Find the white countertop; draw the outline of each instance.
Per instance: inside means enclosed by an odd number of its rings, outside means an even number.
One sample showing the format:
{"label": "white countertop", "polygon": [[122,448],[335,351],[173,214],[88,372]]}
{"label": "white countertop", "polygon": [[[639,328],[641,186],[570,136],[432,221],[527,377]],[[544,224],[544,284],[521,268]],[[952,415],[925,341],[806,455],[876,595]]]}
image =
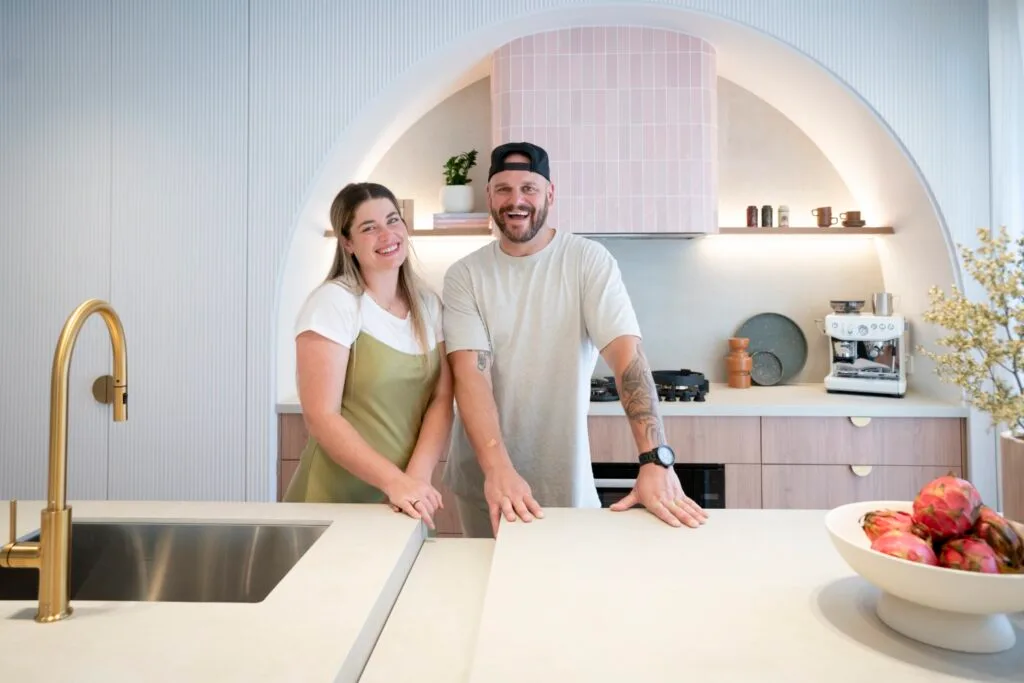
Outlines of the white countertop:
{"label": "white countertop", "polygon": [[[54,680],[84,682],[155,681],[337,681],[356,682],[423,543],[423,525],[384,506],[162,502],[73,502],[73,520],[263,521],[324,522],[331,525],[261,604],[228,604],[72,601],[74,612],[69,619],[51,624],[34,623],[35,602],[0,601],[0,657],[5,681]],[[41,502],[19,502],[18,537],[38,529]],[[0,510],[0,527],[6,537],[8,512],[6,504]]]}
{"label": "white countertop", "polygon": [[398,682],[459,683],[467,679],[487,583],[495,540],[489,539],[440,538],[426,541],[394,607],[361,678],[359,683],[394,683]]}
{"label": "white countertop", "polygon": [[849,569],[833,549],[824,527],[824,511],[768,510],[713,510],[709,522],[699,530],[670,528],[643,510],[626,511],[548,509],[544,520],[502,526],[495,548],[470,683],[561,683],[565,681],[671,683],[689,679],[703,683],[885,682],[1024,681],[1024,615],[1019,618],[1018,644],[1012,651],[994,655],[963,655],[919,645],[887,629],[873,613],[876,590]]}
{"label": "white countertop", "polygon": [[[725,384],[712,384],[704,402],[659,402],[659,411],[664,416],[728,416],[889,417],[967,417],[970,411],[967,406],[937,399],[911,391],[902,398],[879,396],[828,394],[822,383],[734,389]],[[624,415],[620,401],[606,402],[590,402],[589,415]],[[297,398],[277,403],[277,413],[301,413],[301,408]]]}
{"label": "white countertop", "polygon": [[[94,519],[328,522],[332,525],[262,604],[74,603],[75,614],[66,621],[45,625],[32,622],[35,602],[0,602],[0,654],[6,680],[137,681],[142,671],[146,681],[421,681],[425,683],[671,682],[690,676],[702,682],[789,683],[793,681],[938,683],[956,681],[1020,681],[1024,665],[1024,615],[1016,615],[1019,642],[1013,651],[970,657],[909,642],[880,623],[872,610],[878,591],[854,574],[834,551],[824,529],[824,511],[770,510],[714,510],[708,524],[699,530],[670,528],[643,511],[547,509],[543,521],[503,525],[498,540],[423,539],[421,525],[384,507],[267,504],[75,502],[76,520]],[[18,534],[33,532],[39,503],[25,503]],[[0,512],[0,530],[7,524],[5,507]]]}

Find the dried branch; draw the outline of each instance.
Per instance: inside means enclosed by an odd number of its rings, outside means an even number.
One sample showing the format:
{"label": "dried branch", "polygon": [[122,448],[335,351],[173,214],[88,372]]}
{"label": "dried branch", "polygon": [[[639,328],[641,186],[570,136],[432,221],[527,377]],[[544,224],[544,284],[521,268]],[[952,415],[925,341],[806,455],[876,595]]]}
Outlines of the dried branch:
{"label": "dried branch", "polygon": [[1024,237],[1012,241],[1004,225],[996,232],[983,228],[978,230],[979,247],[974,251],[958,245],[965,269],[985,290],[987,301],[971,301],[953,285],[948,295],[933,286],[929,291],[931,306],[923,320],[943,326],[948,332],[938,343],[949,349],[949,353],[935,353],[920,347],[919,351],[936,363],[936,372],[943,381],[961,386],[969,403],[990,414],[995,424],[1007,424],[1015,436],[1024,437],[1024,303]]}

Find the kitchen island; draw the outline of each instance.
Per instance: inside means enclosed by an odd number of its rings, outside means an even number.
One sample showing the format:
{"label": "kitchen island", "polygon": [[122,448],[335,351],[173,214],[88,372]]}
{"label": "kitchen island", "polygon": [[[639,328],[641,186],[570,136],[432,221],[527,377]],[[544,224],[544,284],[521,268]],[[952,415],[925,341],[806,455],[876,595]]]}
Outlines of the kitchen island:
{"label": "kitchen island", "polygon": [[[425,539],[421,525],[382,506],[76,502],[76,519],[253,521],[326,523],[330,526],[261,604],[115,602],[72,602],[76,612],[66,621],[45,625],[32,622],[35,602],[0,602],[0,654],[9,680],[137,681],[416,681],[424,683],[672,682],[690,678],[704,682],[889,681],[938,683],[956,681],[1021,681],[1024,670],[1024,631],[1013,650],[996,655],[968,656],[919,645],[887,629],[872,612],[877,591],[851,571],[832,548],[824,527],[824,510],[714,510],[708,523],[698,530],[670,528],[643,510],[628,511],[547,509],[543,521],[503,525],[498,539]],[[20,533],[35,529],[25,504]]]}
{"label": "kitchen island", "polygon": [[[122,502],[72,501],[74,523],[96,520],[119,523],[134,521],[327,525],[319,537],[263,601],[252,603],[203,602],[71,601],[73,615],[50,625],[35,623],[36,601],[0,601],[0,653],[4,680],[97,682],[134,681],[275,681],[357,681],[424,542],[424,525],[384,506],[165,502]],[[21,501],[18,520],[18,538],[39,528],[40,501]],[[7,505],[0,512],[0,529],[8,529]],[[142,565],[138,571],[153,571]]]}
{"label": "kitchen island", "polygon": [[713,510],[707,524],[698,530],[670,528],[645,511],[551,510],[537,523],[503,525],[496,544],[469,683],[561,683],[565,681],[671,683],[688,680],[710,683],[883,682],[1024,681],[1024,615],[1018,615],[1018,642],[1014,649],[997,655],[964,655],[917,644],[887,629],[873,613],[877,591],[849,569],[832,546],[824,526],[824,510]]}

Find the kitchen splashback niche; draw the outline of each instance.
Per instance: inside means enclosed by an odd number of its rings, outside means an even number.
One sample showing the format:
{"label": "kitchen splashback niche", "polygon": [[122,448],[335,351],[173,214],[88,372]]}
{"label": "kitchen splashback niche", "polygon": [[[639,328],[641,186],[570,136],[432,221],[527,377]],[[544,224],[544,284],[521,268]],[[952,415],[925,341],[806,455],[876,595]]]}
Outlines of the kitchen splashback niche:
{"label": "kitchen splashback niche", "polygon": [[549,213],[551,222],[582,233],[718,232],[717,70],[715,49],[708,41],[674,31],[639,27],[585,27],[551,31],[525,36],[507,43],[493,54],[491,78],[493,144],[528,139],[548,149],[557,200]]}

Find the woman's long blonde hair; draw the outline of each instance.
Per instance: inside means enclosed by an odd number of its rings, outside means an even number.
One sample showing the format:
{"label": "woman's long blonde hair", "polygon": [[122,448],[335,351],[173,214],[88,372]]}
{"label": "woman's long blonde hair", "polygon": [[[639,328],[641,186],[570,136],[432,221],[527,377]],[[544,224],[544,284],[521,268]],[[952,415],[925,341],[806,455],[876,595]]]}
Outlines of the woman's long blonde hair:
{"label": "woman's long blonde hair", "polygon": [[[375,182],[349,183],[335,197],[330,210],[330,220],[337,242],[334,260],[325,281],[341,285],[356,295],[362,295],[367,289],[357,258],[345,249],[345,242],[351,238],[351,230],[358,207],[364,202],[371,199],[388,199],[398,212],[398,201],[392,192],[386,187]],[[424,355],[429,351],[426,332],[425,307],[430,290],[417,274],[411,262],[412,252],[411,244],[407,244],[407,257],[399,268],[398,290],[408,305],[415,336]]]}

